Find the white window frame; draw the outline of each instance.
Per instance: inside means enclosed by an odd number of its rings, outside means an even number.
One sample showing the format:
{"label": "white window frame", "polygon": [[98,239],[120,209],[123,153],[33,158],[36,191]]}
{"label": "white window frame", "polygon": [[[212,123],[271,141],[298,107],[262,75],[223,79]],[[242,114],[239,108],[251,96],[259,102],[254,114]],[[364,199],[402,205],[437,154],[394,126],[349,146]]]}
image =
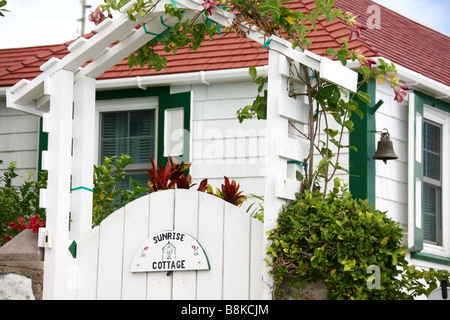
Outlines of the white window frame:
{"label": "white window frame", "polygon": [[442,126],[441,134],[442,136],[441,169],[441,190],[442,194],[441,198],[442,214],[442,246],[437,245],[425,242],[423,244],[423,250],[420,252],[441,256],[450,257],[450,167],[446,164],[450,163],[450,113],[448,113],[425,104],[423,114],[424,120],[428,120],[433,122]]}
{"label": "white window frame", "polygon": [[[100,133],[101,127],[100,119],[100,114],[104,112],[120,112],[124,111],[155,110],[155,146],[154,155],[157,155],[158,145],[158,97],[147,97],[143,98],[116,99],[96,101],[95,122],[96,127],[95,130],[95,148],[94,157],[95,155],[94,163],[97,164],[101,163],[100,154],[101,137]],[[150,166],[150,158],[148,164],[131,164],[127,167],[127,171],[140,171],[148,169]]]}

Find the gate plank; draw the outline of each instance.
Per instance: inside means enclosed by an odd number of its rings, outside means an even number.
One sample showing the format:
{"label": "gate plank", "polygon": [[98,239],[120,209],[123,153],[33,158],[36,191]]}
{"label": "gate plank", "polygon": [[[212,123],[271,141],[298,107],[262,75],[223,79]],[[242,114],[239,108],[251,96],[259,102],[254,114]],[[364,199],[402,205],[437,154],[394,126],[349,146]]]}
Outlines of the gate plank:
{"label": "gate plank", "polygon": [[[174,190],[167,190],[151,193],[150,196],[149,231],[150,236],[160,231],[173,229],[174,215]],[[149,272],[147,278],[147,299],[154,300],[167,299],[172,299],[172,276],[167,276],[166,272]]]}
{"label": "gate plank", "polygon": [[146,299],[147,289],[147,273],[132,273],[130,270],[132,261],[137,250],[144,240],[149,237],[148,230],[148,221],[150,201],[150,197],[142,197],[130,203],[125,206],[124,246],[123,272],[122,287],[122,299],[129,299],[138,300]]}
{"label": "gate plank", "polygon": [[225,202],[214,196],[204,193],[199,193],[199,204],[198,241],[203,247],[208,257],[211,268],[209,271],[198,271],[197,276],[197,299],[208,299],[217,300],[222,299],[223,287],[223,236],[224,206]]}
{"label": "gate plank", "polygon": [[[198,213],[198,196],[199,192],[192,191],[185,189],[177,189],[175,192],[175,212],[174,229],[182,231],[187,233],[197,239]],[[178,271],[173,273],[173,278],[172,299],[182,299],[186,300],[191,299],[196,299],[196,287],[197,271]]]}
{"label": "gate plank", "polygon": [[224,239],[223,277],[223,299],[241,300],[245,300],[249,299],[250,240],[250,216],[242,212],[239,208],[228,203],[225,203]]}
{"label": "gate plank", "polygon": [[99,238],[99,227],[97,226],[88,232],[78,241],[77,248],[78,271],[77,269],[78,284],[77,288],[76,299],[96,300],[97,284],[98,260]]}
{"label": "gate plank", "polygon": [[117,210],[101,223],[100,228],[99,253],[99,266],[97,295],[97,299],[120,299],[121,297],[122,282],[123,248],[124,218],[124,208]]}
{"label": "gate plank", "polygon": [[250,247],[251,245],[250,268],[250,300],[260,300],[262,296],[263,267],[265,264],[263,257],[265,250],[263,244],[264,237],[263,223],[256,219],[251,218],[251,240]]}

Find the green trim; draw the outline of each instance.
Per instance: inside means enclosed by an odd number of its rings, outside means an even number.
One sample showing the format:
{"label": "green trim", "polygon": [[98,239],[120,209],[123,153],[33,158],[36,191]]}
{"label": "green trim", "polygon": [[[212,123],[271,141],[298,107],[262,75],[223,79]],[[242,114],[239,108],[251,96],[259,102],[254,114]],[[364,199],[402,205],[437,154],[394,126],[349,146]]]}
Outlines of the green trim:
{"label": "green trim", "polygon": [[77,251],[77,244],[74,240],[69,247],[68,249],[74,259],[76,259]]}
{"label": "green trim", "polygon": [[138,98],[165,95],[170,93],[170,86],[165,86],[163,87],[149,87],[145,90],[139,89],[125,89],[105,91],[96,91],[96,100],[104,100],[121,99]]}
{"label": "green trim", "polygon": [[376,150],[375,141],[375,117],[372,111],[375,107],[374,99],[376,92],[376,83],[374,79],[370,79],[369,83],[365,83],[361,86],[361,90],[370,94],[372,100],[370,104],[364,103],[356,97],[354,101],[358,102],[359,108],[364,114],[363,120],[356,114],[352,115],[351,120],[353,121],[355,130],[350,133],[349,141],[351,145],[356,147],[357,151],[350,149],[349,154],[349,185],[351,193],[355,198],[368,199],[369,205],[375,206],[375,161],[372,157]]}
{"label": "green trim", "polygon": [[45,171],[43,170],[42,169],[42,151],[47,150],[48,150],[48,133],[44,132],[43,131],[43,118],[41,117],[39,121],[39,125],[38,144],[38,165],[37,169],[38,175],[37,173],[38,180],[41,179],[41,173]]}
{"label": "green trim", "polygon": [[[190,132],[191,106],[191,92],[184,92],[182,93],[173,94],[167,95],[163,95],[159,96],[158,117],[158,127],[157,138],[158,142],[157,155],[157,163],[161,163],[164,168],[168,160],[168,157],[164,157],[164,119],[165,111],[170,109],[179,108],[184,108],[184,129],[188,132]],[[184,154],[178,158],[183,162],[188,162],[190,153],[190,140],[189,136],[185,137],[184,146]]]}
{"label": "green trim", "polygon": [[450,265],[450,257],[445,257],[433,254],[420,252],[411,252],[411,258],[416,259],[432,262],[446,265]]}
{"label": "green trim", "polygon": [[450,103],[445,102],[440,100],[438,100],[420,92],[414,92],[416,95],[416,97],[420,97],[424,104],[426,104],[441,110],[450,113]]}
{"label": "green trim", "polygon": [[[414,247],[409,249],[412,251],[411,256],[413,258],[432,262],[450,265],[450,258],[422,252],[424,240],[423,228],[418,228],[415,224],[416,220],[414,216],[414,221],[410,221],[407,223],[414,223]],[[420,113],[422,116],[422,129],[423,131],[424,109],[424,104],[428,105],[446,112],[450,112],[450,104],[443,101],[438,100],[420,92],[415,92],[415,113]],[[422,205],[421,212],[423,212],[423,162],[419,163],[414,159],[414,181],[419,178],[422,183],[422,199],[421,203]],[[416,130],[416,119],[414,119],[414,125]],[[415,181],[414,183],[414,193],[415,191]],[[423,224],[423,214],[422,216],[422,226]]]}
{"label": "green trim", "polygon": [[88,188],[83,186],[79,187],[71,189],[71,191],[84,190],[88,191],[93,192],[93,189]]}

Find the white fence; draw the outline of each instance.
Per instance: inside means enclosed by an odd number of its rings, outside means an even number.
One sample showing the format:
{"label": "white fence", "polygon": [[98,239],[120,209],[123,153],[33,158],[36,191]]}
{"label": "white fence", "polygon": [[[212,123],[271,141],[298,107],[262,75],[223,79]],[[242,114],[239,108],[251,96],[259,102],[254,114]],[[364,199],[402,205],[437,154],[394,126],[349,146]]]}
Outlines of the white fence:
{"label": "white fence", "polygon": [[[263,255],[263,224],[239,208],[211,195],[196,191],[177,189],[156,192],[136,200],[115,212],[79,240],[77,248],[77,299],[241,299],[261,299]],[[152,235],[164,230],[178,230],[186,233],[197,239],[204,249],[210,264],[210,270],[179,271],[131,272],[130,268],[134,257],[141,244]]]}

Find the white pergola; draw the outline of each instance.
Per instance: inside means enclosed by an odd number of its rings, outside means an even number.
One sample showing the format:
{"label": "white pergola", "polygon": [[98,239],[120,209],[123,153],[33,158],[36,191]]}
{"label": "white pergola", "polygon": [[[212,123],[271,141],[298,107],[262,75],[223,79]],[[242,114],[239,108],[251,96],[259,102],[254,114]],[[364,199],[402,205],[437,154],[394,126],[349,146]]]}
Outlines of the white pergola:
{"label": "white pergola", "polygon": [[[89,39],[79,38],[68,47],[69,53],[61,59],[52,58],[41,66],[42,73],[31,81],[22,80],[7,91],[7,107],[43,117],[43,131],[48,133],[48,150],[43,152],[42,169],[48,170],[48,187],[40,191],[41,206],[46,208],[46,228],[41,231],[46,236],[41,244],[45,249],[43,299],[72,299],[75,287],[74,278],[76,263],[67,250],[71,242],[80,238],[82,234],[91,229],[92,221],[92,200],[94,153],[94,131],[96,78],[105,72],[159,34],[165,32],[168,26],[176,24],[176,18],[165,15],[164,5],[171,3],[185,10],[184,17],[192,17],[203,9],[201,0],[161,0],[145,17],[136,16],[139,22],[145,24],[145,28],[135,29],[137,22],[129,20],[126,13],[134,1],[122,9],[122,15],[115,20],[107,19],[96,27],[96,34]],[[291,43],[274,35],[270,39],[267,124],[265,202],[265,230],[274,229],[280,207],[288,199],[294,199],[299,185],[289,172],[293,168],[286,161],[302,161],[306,154],[305,143],[288,137],[288,120],[306,123],[307,104],[288,96],[287,91],[289,72],[289,62],[303,65],[320,72],[321,78],[354,92],[357,84],[357,73],[334,61],[307,51],[294,50]],[[234,16],[216,6],[214,15],[207,17],[223,26],[230,26]],[[242,25],[242,30],[249,32],[247,37],[262,45],[268,42],[264,34],[255,28]],[[271,282],[265,262],[261,260],[261,266],[264,270],[263,297],[271,299],[270,286]]]}

